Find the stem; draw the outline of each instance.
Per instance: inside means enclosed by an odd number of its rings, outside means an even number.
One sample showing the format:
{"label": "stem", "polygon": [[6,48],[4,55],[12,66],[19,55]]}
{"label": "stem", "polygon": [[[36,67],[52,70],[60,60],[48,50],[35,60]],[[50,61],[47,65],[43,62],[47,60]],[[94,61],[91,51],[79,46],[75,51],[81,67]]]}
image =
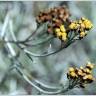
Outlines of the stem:
{"label": "stem", "polygon": [[46,85],[43,83],[37,80],[33,77],[32,77],[36,83],[43,87],[50,89],[60,89],[62,87],[58,86],[60,87],[55,87],[47,85]]}
{"label": "stem", "polygon": [[1,40],[0,42],[7,43],[19,44],[26,45],[26,47],[30,47],[39,45],[45,43],[50,40],[54,38],[51,36],[50,36],[45,40],[40,41],[36,43],[30,44],[32,45],[26,44],[28,41],[23,40],[25,41],[19,41],[18,39],[18,41],[15,39],[16,37],[15,38],[13,34],[11,31],[11,35],[13,35],[13,36],[12,36],[14,40]]}
{"label": "stem", "polygon": [[39,91],[45,94],[56,94],[61,93],[62,90],[60,89],[56,91],[52,92],[53,91],[46,91],[37,86],[29,80],[29,79],[23,72],[19,67],[16,67],[16,69],[21,75],[24,79],[25,80],[31,85],[33,86]]}
{"label": "stem", "polygon": [[8,12],[5,18],[4,22],[1,33],[1,37],[3,38],[5,34],[5,31],[7,27],[9,20],[9,14]]}
{"label": "stem", "polygon": [[[3,40],[6,30],[9,20],[9,12],[6,16],[3,26],[1,33],[1,36],[2,40]],[[16,53],[10,43],[7,43],[7,47],[8,47],[10,52],[12,56],[16,56]],[[5,36],[5,41],[8,40],[7,36],[6,38]]]}
{"label": "stem", "polygon": [[[10,52],[13,57],[17,56],[16,55],[16,52],[15,51],[11,45],[12,44],[8,43],[6,44],[9,49]],[[8,40],[7,36],[6,38],[5,36],[5,40]]]}
{"label": "stem", "polygon": [[74,40],[70,40],[66,45],[57,50],[53,52],[51,52],[47,54],[39,54],[41,55],[33,53],[29,51],[25,48],[23,49],[25,53],[27,53],[35,57],[43,57],[47,56],[58,53],[59,52],[65,48],[67,48],[70,44],[74,42]]}
{"label": "stem", "polygon": [[37,34],[37,32],[41,26],[42,26],[47,23],[43,23],[45,24],[41,24],[39,27],[37,26],[38,27],[31,35],[27,37],[25,41],[29,41],[31,37],[35,35],[36,32]]}

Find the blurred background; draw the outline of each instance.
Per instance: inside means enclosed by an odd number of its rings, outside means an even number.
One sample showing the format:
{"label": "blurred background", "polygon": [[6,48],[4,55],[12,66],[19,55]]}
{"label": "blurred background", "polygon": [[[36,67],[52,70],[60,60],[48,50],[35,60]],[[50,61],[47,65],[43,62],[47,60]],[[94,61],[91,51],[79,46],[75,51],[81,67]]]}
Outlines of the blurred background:
{"label": "blurred background", "polygon": [[[72,66],[77,66],[75,67],[83,66],[85,65],[87,61],[91,61],[92,63],[96,63],[96,27],[95,29],[96,23],[96,2],[94,1],[73,1],[75,2],[69,1],[46,1],[48,2],[43,1],[39,2],[40,1],[29,1],[31,2],[24,1],[20,1],[16,2],[15,1],[11,2],[0,2],[0,31],[1,31],[4,20],[7,13],[7,12],[11,10],[12,12],[12,17],[14,29],[15,34],[18,39],[21,40],[25,39],[28,36],[35,30],[37,26],[36,24],[35,17],[40,13],[38,12],[43,11],[47,9],[52,8],[55,6],[60,6],[67,5],[72,15],[72,18],[75,19],[83,16],[89,18],[87,19],[91,20],[94,26],[94,27],[85,38],[79,41],[77,41],[71,45],[67,48],[56,54],[46,57],[38,58],[32,57],[33,59],[33,63],[25,56],[23,52],[21,52],[20,57],[21,62],[23,63],[25,68],[33,75],[39,80],[46,84],[57,85],[60,83],[61,83],[65,84],[67,80],[66,75],[67,72],[69,67]],[[38,92],[35,88],[30,85],[20,76],[16,70],[12,70],[9,74],[5,81],[5,82],[2,83],[2,79],[7,71],[8,67],[9,67],[10,63],[3,48],[1,42],[0,45],[0,82],[3,84],[0,84],[0,94],[17,95],[34,94],[38,94]],[[63,94],[76,95],[87,95],[85,94],[91,95],[95,94],[96,96],[96,82],[91,83],[93,84],[87,85],[88,86],[84,89],[80,88],[75,88]],[[36,50],[34,52],[38,50],[41,50],[46,48],[45,45],[41,47],[40,46],[36,46]],[[93,72],[93,74],[95,77],[96,79],[96,68]],[[53,46],[58,46],[58,42],[56,42],[51,44],[55,45]],[[48,43],[46,46],[48,47]]]}

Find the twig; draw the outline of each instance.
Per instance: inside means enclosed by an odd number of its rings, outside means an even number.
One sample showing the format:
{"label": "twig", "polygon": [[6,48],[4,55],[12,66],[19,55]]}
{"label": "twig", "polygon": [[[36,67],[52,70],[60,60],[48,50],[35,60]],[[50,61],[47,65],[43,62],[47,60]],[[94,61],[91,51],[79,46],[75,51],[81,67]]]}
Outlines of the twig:
{"label": "twig", "polygon": [[65,48],[67,48],[70,44],[74,42],[76,40],[70,40],[67,44],[55,51],[45,54],[36,54],[29,51],[25,48],[23,49],[25,53],[27,53],[35,57],[42,57],[49,56],[53,54],[55,54],[59,52]]}
{"label": "twig", "polygon": [[[7,45],[12,56],[15,57],[16,55],[16,53],[10,43],[5,44]],[[5,36],[5,40],[8,40],[7,36],[6,38]]]}
{"label": "twig", "polygon": [[39,91],[45,94],[57,94],[63,91],[61,90],[63,89],[60,89],[54,92],[48,91],[46,91],[37,86],[29,80],[27,76],[24,74],[20,68],[16,67],[17,70],[28,83],[33,86]]}
{"label": "twig", "polygon": [[[5,34],[6,30],[9,20],[9,12],[6,16],[2,29],[1,34],[1,38],[4,39]],[[10,53],[13,55],[11,56],[16,56],[16,53],[10,43],[7,43],[8,49],[9,47]],[[7,36],[6,38],[5,36],[5,41],[8,40]]]}
{"label": "twig", "polygon": [[[27,44],[27,42],[29,42],[29,41],[25,41],[25,40],[21,41],[15,39],[15,40],[1,40],[0,42],[3,42],[4,43],[22,44],[22,45],[25,45],[26,47],[32,47],[33,46],[41,45],[41,44],[46,43],[48,41],[54,38],[52,36],[50,36],[44,40],[40,41],[36,43],[32,43],[32,44]],[[13,33],[10,33],[13,34]],[[13,36],[12,37],[13,37]],[[16,38],[16,37],[15,38]],[[31,40],[30,40],[31,41]]]}
{"label": "twig", "polygon": [[32,77],[36,83],[43,87],[51,89],[60,89],[61,87],[60,86],[56,87],[51,86],[47,85],[46,85],[38,80],[35,79],[37,78]]}
{"label": "twig", "polygon": [[9,14],[8,12],[5,18],[4,22],[1,33],[1,38],[3,38],[5,34],[5,31],[9,21]]}

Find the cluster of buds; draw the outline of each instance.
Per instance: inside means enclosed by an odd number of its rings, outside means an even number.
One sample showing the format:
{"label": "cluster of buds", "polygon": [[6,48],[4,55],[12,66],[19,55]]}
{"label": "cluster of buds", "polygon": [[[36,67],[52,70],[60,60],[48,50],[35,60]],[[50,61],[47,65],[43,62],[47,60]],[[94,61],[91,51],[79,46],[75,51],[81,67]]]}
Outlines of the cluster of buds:
{"label": "cluster of buds", "polygon": [[69,30],[74,31],[78,32],[76,33],[78,34],[79,32],[79,37],[82,38],[86,36],[87,35],[87,31],[89,31],[93,26],[91,22],[87,19],[83,17],[84,18],[82,18],[79,20],[71,22],[71,24],[69,26]]}
{"label": "cluster of buds", "polygon": [[[37,23],[41,24],[42,23],[47,22],[51,22],[55,20],[57,21],[57,23],[61,23],[60,24],[64,22],[62,21],[66,21],[69,17],[70,14],[68,9],[66,7],[60,6],[62,7],[58,7],[52,8],[49,10],[45,12],[40,12],[40,13],[37,17],[36,19]],[[59,20],[60,21],[58,21],[58,20]],[[57,25],[58,25],[59,24],[57,24]]]}
{"label": "cluster of buds", "polygon": [[67,39],[67,33],[65,28],[64,25],[62,25],[58,28],[55,28],[54,34],[55,34],[57,38],[61,39],[62,41],[66,41]]}
{"label": "cluster of buds", "polygon": [[40,23],[48,22],[48,31],[47,29],[48,33],[54,34],[53,35],[63,41],[66,41],[67,39],[67,33],[65,28],[64,23],[69,22],[70,13],[69,12],[68,8],[64,6],[64,7],[63,6],[59,7],[52,8],[48,11],[46,12],[42,12],[38,15],[40,16],[37,16],[37,23],[42,24]]}
{"label": "cluster of buds", "polygon": [[70,32],[74,32],[75,33],[74,35],[79,37],[79,39],[81,39],[87,35],[87,33],[92,27],[93,26],[91,22],[87,19],[83,17],[79,20],[73,21],[70,20],[70,16],[71,16],[69,11],[67,7],[62,7],[64,6],[52,8],[48,11],[44,12],[42,12],[38,15],[36,20],[38,24],[46,23],[47,21],[47,33],[51,34],[55,37],[59,38],[60,40],[64,42],[69,40],[67,39],[69,38],[70,41],[70,37],[69,36],[68,38]]}
{"label": "cluster of buds", "polygon": [[84,69],[82,66],[79,68],[72,68],[74,67],[69,68],[69,72],[67,74],[68,79],[75,81],[76,81],[76,85],[78,85],[83,88],[85,87],[85,84],[87,84],[91,83],[95,80],[93,76],[92,75],[92,70],[94,67],[94,65],[92,63],[88,62],[85,67]]}

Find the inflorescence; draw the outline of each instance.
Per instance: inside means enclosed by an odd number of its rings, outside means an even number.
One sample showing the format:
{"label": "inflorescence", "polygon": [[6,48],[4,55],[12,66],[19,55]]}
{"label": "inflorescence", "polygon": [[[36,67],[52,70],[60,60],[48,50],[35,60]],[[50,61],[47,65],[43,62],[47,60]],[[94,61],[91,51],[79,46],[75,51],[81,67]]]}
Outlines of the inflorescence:
{"label": "inflorescence", "polygon": [[[90,20],[87,19],[83,17],[81,19],[73,21],[70,20],[70,16],[71,16],[69,11],[67,7],[54,7],[56,8],[52,8],[48,11],[44,12],[40,12],[40,13],[37,17],[36,22],[37,20],[38,25],[45,23],[47,24],[47,32],[45,33],[51,34],[55,37],[59,39],[63,42],[66,42],[71,40],[75,38],[76,37],[78,37],[79,40],[85,37],[90,30],[93,26]],[[30,38],[34,35],[33,33],[24,41],[20,41],[22,42],[15,40],[17,41],[3,41],[6,42],[4,43],[9,42],[9,44],[5,49],[12,55],[12,58],[10,58],[10,55],[8,55],[10,59],[14,65],[10,68],[17,68],[16,69],[23,77],[27,82],[36,88],[41,92],[48,94],[56,94],[65,91],[60,88],[62,87],[58,88],[55,87],[55,88],[48,86],[44,84],[39,81],[35,80],[36,79],[32,76],[26,73],[24,68],[22,62],[20,62],[16,55],[15,57],[14,54],[16,53],[14,49],[13,48],[10,43],[12,43],[12,42],[18,45],[18,47],[24,51],[29,58],[30,59],[33,61],[33,60],[30,55],[39,57],[51,55],[57,52],[59,52],[57,50],[49,54],[41,55],[34,55],[29,51],[25,48],[21,47],[20,43],[26,45],[24,46],[28,46],[28,43],[26,43],[32,40]],[[76,86],[78,86],[84,88],[85,88],[85,85],[91,83],[95,80],[93,76],[92,75],[92,70],[94,67],[95,66],[91,63],[89,61],[83,69],[82,65],[80,68],[75,68],[73,67],[69,68],[69,72],[67,73],[67,77],[69,81],[69,85],[67,89],[71,89]],[[41,43],[33,44],[34,45],[38,45],[42,43],[40,42]],[[12,34],[14,35],[13,38],[15,37],[14,32],[11,30],[13,32]],[[36,83],[34,83],[29,79],[31,79]],[[6,28],[5,25],[2,26]],[[49,92],[46,89],[50,90]],[[55,90],[53,91],[55,92],[50,91],[52,90]],[[10,29],[12,26],[10,23],[11,26]],[[37,29],[39,29],[38,26]],[[6,24],[5,22],[3,23]],[[8,46],[8,49],[6,49],[7,48]],[[72,34],[70,35],[68,34]],[[67,45],[66,43],[65,45]],[[47,53],[46,51],[45,53]],[[24,69],[24,73],[23,71]],[[4,30],[3,31],[4,33]],[[36,34],[36,31],[35,32]],[[73,37],[72,35],[73,34]],[[3,40],[3,37],[2,38]],[[66,49],[66,46],[65,47]],[[19,55],[18,56],[19,58]],[[15,67],[14,66],[15,64]],[[21,66],[18,66],[19,65]],[[66,89],[65,90],[66,92]]]}
{"label": "inflorescence", "polygon": [[86,36],[88,31],[93,27],[92,23],[90,23],[92,22],[87,19],[83,17],[79,20],[71,22],[71,24],[69,26],[69,30],[77,32],[77,35],[79,32],[79,38],[82,38]]}
{"label": "inflorescence", "polygon": [[45,12],[40,12],[40,13],[37,17],[36,19],[38,24],[39,22],[39,24],[49,21],[47,22],[51,22],[55,20],[56,18],[56,23],[55,21],[54,26],[58,26],[64,22],[65,20],[66,22],[70,15],[68,8],[64,6],[65,7],[58,7],[52,8],[49,10]]}
{"label": "inflorescence", "polygon": [[69,34],[72,32],[74,33],[74,37],[77,36],[78,36],[79,40],[80,39],[84,38],[93,26],[90,20],[87,19],[83,17],[81,19],[73,21],[70,20],[70,16],[71,16],[69,11],[67,7],[54,7],[56,8],[51,8],[49,11],[45,12],[40,12],[40,14],[38,15],[36,20],[38,24],[46,23],[47,21],[47,26],[48,30],[47,28],[47,33],[52,34],[53,34],[54,37],[58,38],[62,41],[64,42],[70,40]]}
{"label": "inflorescence", "polygon": [[71,67],[69,68],[69,72],[67,74],[67,78],[72,81],[76,83],[74,84],[77,85],[80,87],[85,88],[85,84],[87,84],[91,83],[95,80],[93,76],[92,75],[92,70],[94,67],[94,65],[92,63],[88,62],[85,67],[84,69],[82,66],[79,68],[75,68]]}

